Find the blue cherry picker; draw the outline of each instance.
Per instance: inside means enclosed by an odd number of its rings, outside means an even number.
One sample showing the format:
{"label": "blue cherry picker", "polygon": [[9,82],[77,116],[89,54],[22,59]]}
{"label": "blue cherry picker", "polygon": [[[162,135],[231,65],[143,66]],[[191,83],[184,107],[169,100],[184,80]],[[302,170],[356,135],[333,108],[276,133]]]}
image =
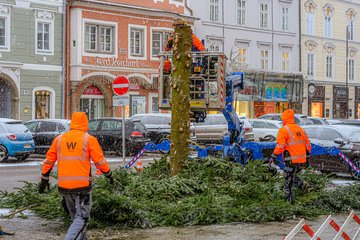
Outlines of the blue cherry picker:
{"label": "blue cherry picker", "polygon": [[[222,145],[214,144],[203,147],[195,145],[189,145],[189,147],[197,151],[199,157],[206,157],[215,152],[221,152],[223,157],[230,159],[244,165],[250,160],[263,160],[268,157],[264,152],[270,155],[276,144],[275,142],[245,142],[243,124],[239,119],[234,108],[234,102],[236,94],[244,88],[244,73],[240,72],[236,72],[226,76],[226,58],[225,54],[216,52],[193,52],[193,61],[190,78],[190,107],[193,114],[192,120],[196,122],[202,122],[206,117],[208,111],[220,111],[224,116],[228,124],[228,133],[224,136]],[[171,52],[163,52],[160,57],[159,80],[159,108],[171,110],[171,89],[170,85],[171,79],[171,68],[164,68],[164,62],[168,63],[172,57]],[[312,144],[311,156],[323,155],[338,156],[349,167],[349,171],[353,171],[355,175],[360,176],[360,169],[336,147],[326,148],[318,145]],[[133,158],[125,167],[129,168],[146,152],[162,151],[165,152],[170,151],[170,141],[164,141],[159,144],[150,142],[137,154]],[[278,160],[279,166],[282,170],[285,166],[280,155]]]}

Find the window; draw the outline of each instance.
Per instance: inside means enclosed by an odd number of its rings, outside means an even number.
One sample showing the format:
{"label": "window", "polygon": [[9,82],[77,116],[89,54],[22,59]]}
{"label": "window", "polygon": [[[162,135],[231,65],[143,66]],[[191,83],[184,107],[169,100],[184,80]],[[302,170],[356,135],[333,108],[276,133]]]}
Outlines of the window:
{"label": "window", "polygon": [[50,23],[40,22],[38,22],[37,25],[37,50],[46,51],[50,51]]}
{"label": "window", "polygon": [[50,118],[50,97],[51,93],[48,91],[36,91],[35,94],[35,119],[46,119]]}
{"label": "window", "polygon": [[325,37],[331,37],[332,33],[332,17],[330,16],[325,16]]}
{"label": "window", "polygon": [[57,131],[57,127],[55,122],[41,122],[39,125],[38,130],[40,130],[42,132],[55,132]]}
{"label": "window", "polygon": [[38,124],[39,123],[35,121],[33,122],[24,123],[24,124],[28,129],[31,133],[35,133],[36,128]]}
{"label": "window", "polygon": [[267,50],[261,50],[261,69],[268,70],[269,68],[269,51]]}
{"label": "window", "polygon": [[220,47],[217,45],[213,45],[209,47],[211,48],[208,50],[215,52],[219,52],[220,51]]}
{"label": "window", "polygon": [[289,15],[289,8],[282,8],[282,18],[281,16],[282,22],[282,30],[284,31],[288,31]]}
{"label": "window", "polygon": [[313,53],[307,53],[307,76],[314,77],[314,66],[315,54]]}
{"label": "window", "polygon": [[354,40],[354,22],[352,19],[348,24],[348,40],[352,40],[350,41]]}
{"label": "window", "polygon": [[326,78],[331,79],[333,78],[333,56],[326,56]]}
{"label": "window", "polygon": [[306,33],[309,35],[313,35],[314,33],[314,13],[308,12],[306,14]]}
{"label": "window", "polygon": [[317,131],[317,137],[314,137],[320,140],[324,140],[333,141],[335,140],[333,139],[342,138],[340,134],[335,130],[327,128],[326,130],[324,129],[321,131]]}
{"label": "window", "polygon": [[132,56],[139,57],[143,57],[144,55],[144,30],[142,29],[132,28],[130,32],[130,55]]}
{"label": "window", "polygon": [[282,71],[289,71],[289,53],[286,52],[282,52]]}
{"label": "window", "polygon": [[353,59],[349,59],[348,62],[348,78],[350,81],[354,81],[355,79],[355,60]]}
{"label": "window", "polygon": [[265,122],[259,121],[254,121],[253,124],[253,128],[266,128],[266,126]]}
{"label": "window", "polygon": [[[121,122],[116,120],[104,120],[103,122],[100,130],[105,131],[109,131],[114,130],[121,129]],[[118,126],[118,125],[120,125],[119,129]]]}
{"label": "window", "polygon": [[218,22],[219,20],[219,0],[210,0],[210,21],[214,22]]}
{"label": "window", "polygon": [[2,47],[6,46],[6,19],[4,18],[0,18],[0,47]]}
{"label": "window", "polygon": [[247,65],[247,49],[239,49],[239,62],[241,67],[246,67]]}
{"label": "window", "polygon": [[238,24],[243,26],[244,24],[245,26],[246,8],[246,1],[244,0],[238,0],[237,9],[237,22]]}
{"label": "window", "polygon": [[100,123],[100,120],[92,120],[94,121],[89,121],[88,128],[89,126],[90,131],[95,131],[97,130]]}
{"label": "window", "polygon": [[158,56],[161,51],[164,50],[165,45],[169,38],[170,38],[171,34],[170,32],[153,31],[152,36],[152,56],[154,57]]}
{"label": "window", "polygon": [[268,4],[265,4],[261,3],[260,6],[260,28],[268,28]]}
{"label": "window", "polygon": [[104,26],[92,24],[86,24],[85,27],[85,50],[90,52],[93,51],[104,53],[112,53],[113,51],[114,28],[111,26]]}
{"label": "window", "polygon": [[113,35],[112,27],[105,27],[101,26],[100,29],[101,36],[100,37],[101,51],[106,52],[111,52],[112,50],[112,37],[113,39],[112,33]]}

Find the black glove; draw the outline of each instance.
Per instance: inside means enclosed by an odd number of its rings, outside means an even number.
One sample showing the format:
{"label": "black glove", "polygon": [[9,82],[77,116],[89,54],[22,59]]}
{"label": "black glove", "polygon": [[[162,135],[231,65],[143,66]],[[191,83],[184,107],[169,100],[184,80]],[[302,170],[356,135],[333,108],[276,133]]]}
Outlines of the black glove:
{"label": "black glove", "polygon": [[309,167],[310,167],[310,152],[309,154],[308,150],[306,150],[306,166]]}
{"label": "black glove", "polygon": [[277,155],[273,153],[270,158],[269,160],[268,167],[269,171],[274,175],[276,175],[278,170],[279,169],[280,169],[276,164],[276,160],[278,156]]}
{"label": "black glove", "polygon": [[42,176],[41,179],[41,181],[39,185],[38,192],[40,193],[44,193],[46,188],[49,190],[50,190],[49,177],[46,177]]}
{"label": "black glove", "polygon": [[112,171],[110,170],[109,172],[105,173],[104,172],[104,176],[108,178],[110,183],[110,184],[114,184],[114,179],[112,175]]}

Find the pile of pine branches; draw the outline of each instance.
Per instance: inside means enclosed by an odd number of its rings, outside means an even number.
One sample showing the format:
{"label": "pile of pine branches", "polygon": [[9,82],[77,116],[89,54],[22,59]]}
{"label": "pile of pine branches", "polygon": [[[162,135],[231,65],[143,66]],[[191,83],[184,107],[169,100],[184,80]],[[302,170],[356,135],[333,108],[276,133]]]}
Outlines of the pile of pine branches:
{"label": "pile of pine branches", "polygon": [[[140,174],[120,169],[114,171],[115,185],[109,185],[108,180],[103,177],[96,178],[93,183],[93,206],[91,216],[91,226],[99,228],[111,226],[116,227],[140,227],[169,226],[224,223],[233,222],[256,222],[281,221],[291,218],[295,215],[307,218],[313,218],[319,215],[346,211],[360,207],[360,185],[356,185],[332,190],[324,190],[328,180],[326,176],[313,174],[312,171],[306,171],[301,175],[312,187],[311,191],[304,195],[296,191],[297,203],[293,206],[286,202],[282,188],[284,179],[280,175],[273,176],[260,161],[250,162],[245,168],[239,164],[216,158],[189,160],[181,173],[176,176],[171,176],[169,164],[165,157],[153,163]],[[0,192],[0,208],[23,209],[30,206],[35,213],[47,219],[55,219],[62,218],[65,222],[69,220],[61,207],[60,198],[55,185],[45,194],[37,194],[37,184],[26,183],[24,187],[13,193]]]}

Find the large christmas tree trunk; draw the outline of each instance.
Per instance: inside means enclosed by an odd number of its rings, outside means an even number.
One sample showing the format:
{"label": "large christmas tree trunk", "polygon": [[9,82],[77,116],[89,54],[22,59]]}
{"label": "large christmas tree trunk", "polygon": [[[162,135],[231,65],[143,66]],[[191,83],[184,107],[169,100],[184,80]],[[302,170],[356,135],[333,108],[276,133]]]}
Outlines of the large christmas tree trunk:
{"label": "large christmas tree trunk", "polygon": [[178,19],[174,25],[175,27],[173,43],[173,66],[171,88],[172,86],[172,96],[171,103],[172,101],[171,133],[171,171],[172,175],[176,175],[182,168],[184,161],[189,156],[188,142],[190,135],[190,106],[189,102],[190,92],[190,71],[192,60],[191,50],[192,44],[192,32],[191,27],[187,25],[185,21]]}

